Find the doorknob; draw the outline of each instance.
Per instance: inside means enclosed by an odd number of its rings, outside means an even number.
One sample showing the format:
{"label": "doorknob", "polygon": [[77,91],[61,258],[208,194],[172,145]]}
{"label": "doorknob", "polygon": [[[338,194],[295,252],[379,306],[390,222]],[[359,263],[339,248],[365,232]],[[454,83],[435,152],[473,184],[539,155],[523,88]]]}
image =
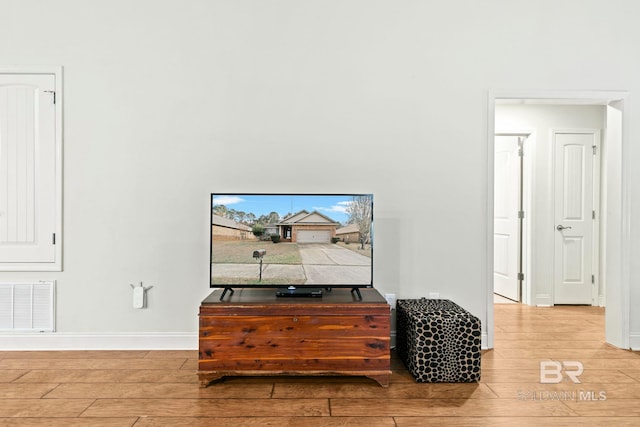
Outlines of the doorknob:
{"label": "doorknob", "polygon": [[565,229],[570,229],[573,227],[569,226],[566,227],[562,225],[559,225],[555,228],[559,231],[561,231]]}

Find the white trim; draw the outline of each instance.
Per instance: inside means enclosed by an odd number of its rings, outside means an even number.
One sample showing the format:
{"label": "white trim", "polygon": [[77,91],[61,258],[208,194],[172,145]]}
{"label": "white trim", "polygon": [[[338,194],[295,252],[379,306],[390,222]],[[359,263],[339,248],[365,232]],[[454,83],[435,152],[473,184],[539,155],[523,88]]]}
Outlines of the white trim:
{"label": "white trim", "polygon": [[40,351],[53,350],[194,350],[198,349],[198,332],[185,332],[179,333],[163,332],[159,333],[151,332],[141,333],[16,333],[0,334],[0,351],[21,351],[36,350]]}
{"label": "white trim", "polygon": [[27,65],[21,66],[15,65],[13,66],[0,66],[0,73],[11,74],[55,74],[56,76],[62,73],[62,66],[42,65]]}
{"label": "white trim", "polygon": [[601,180],[602,160],[601,156],[602,148],[602,140],[606,131],[606,127],[598,131],[597,140],[593,142],[596,148],[592,159],[593,163],[593,210],[594,214],[592,226],[593,234],[592,270],[593,280],[593,306],[601,306],[601,297],[603,294],[601,287],[604,280],[601,280],[601,260],[606,254],[606,245],[602,248],[600,235],[601,227],[601,208],[602,204],[601,195]]}
{"label": "white trim", "polygon": [[541,294],[536,294],[535,299],[535,305],[539,307],[548,307],[553,306],[553,297],[551,294],[545,293],[539,293]]}
{"label": "white trim", "polygon": [[[617,99],[621,100],[623,105],[622,112],[622,149],[621,158],[622,165],[621,176],[621,205],[622,209],[621,216],[621,256],[618,268],[620,268],[620,290],[622,306],[621,323],[622,342],[613,344],[623,348],[629,348],[630,340],[630,279],[631,275],[630,270],[631,259],[630,255],[631,249],[631,214],[630,191],[629,177],[630,177],[630,151],[631,108],[628,93],[625,93],[625,95]],[[614,284],[607,283],[608,288]]]}
{"label": "white trim", "polygon": [[640,331],[636,332],[631,332],[630,335],[630,344],[629,346],[631,350],[636,351],[640,351]]}
{"label": "white trim", "polygon": [[486,241],[485,243],[487,260],[485,281],[487,289],[485,294],[487,307],[486,314],[487,321],[482,323],[482,334],[481,349],[492,349],[494,346],[494,291],[493,281],[494,271],[494,246],[493,242],[494,236],[494,185],[495,133],[495,103],[496,97],[489,91],[487,110],[488,124],[486,161],[487,167],[487,220]]}
{"label": "white trim", "polygon": [[537,219],[533,207],[534,206],[533,195],[536,194],[536,184],[537,174],[535,166],[537,162],[536,150],[538,145],[536,132],[532,130],[528,135],[524,145],[524,184],[523,182],[525,216],[524,225],[526,228],[524,234],[524,245],[523,249],[527,252],[524,255],[524,269],[525,279],[523,282],[523,295],[522,303],[532,305],[534,300],[533,296],[535,292],[534,285],[536,282],[536,273],[533,267],[535,265],[533,256],[537,253],[536,246],[536,239],[533,238],[532,233],[535,228]]}
{"label": "white trim", "polygon": [[[620,102],[623,122],[621,155],[621,194],[620,213],[621,229],[619,239],[620,258],[616,264],[607,267],[619,275],[619,282],[608,283],[605,293],[612,287],[619,287],[618,310],[607,310],[608,314],[614,316],[619,328],[619,337],[610,337],[607,333],[607,342],[622,348],[629,348],[630,328],[630,231],[630,185],[629,181],[630,151],[630,93],[625,91],[560,91],[490,90],[488,96],[486,153],[487,175],[487,224],[486,243],[486,296],[487,310],[486,343],[483,336],[483,348],[493,348],[494,323],[493,308],[493,188],[494,163],[493,159],[495,127],[495,112],[496,100],[512,100],[516,102],[533,102],[543,104],[563,104],[572,103],[586,105],[608,105],[614,102]],[[612,307],[613,302],[607,298],[607,304]]]}
{"label": "white trim", "polygon": [[601,179],[602,163],[602,142],[606,132],[606,121],[605,119],[604,128],[598,131],[598,139],[595,141],[596,151],[593,156],[593,210],[596,214],[592,224],[593,230],[593,244],[592,263],[593,285],[593,305],[603,307],[602,300],[604,299],[603,284],[607,282],[601,279],[601,272],[602,270],[601,261],[606,255],[606,245],[601,246],[601,218],[602,208],[601,189],[602,183]]}

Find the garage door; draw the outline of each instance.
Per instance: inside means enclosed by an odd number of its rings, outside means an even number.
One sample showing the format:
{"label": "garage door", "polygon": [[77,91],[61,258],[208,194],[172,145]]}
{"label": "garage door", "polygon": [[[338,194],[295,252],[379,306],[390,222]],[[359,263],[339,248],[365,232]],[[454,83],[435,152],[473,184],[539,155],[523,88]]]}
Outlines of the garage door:
{"label": "garage door", "polygon": [[301,230],[297,232],[297,243],[330,243],[331,234],[329,230]]}

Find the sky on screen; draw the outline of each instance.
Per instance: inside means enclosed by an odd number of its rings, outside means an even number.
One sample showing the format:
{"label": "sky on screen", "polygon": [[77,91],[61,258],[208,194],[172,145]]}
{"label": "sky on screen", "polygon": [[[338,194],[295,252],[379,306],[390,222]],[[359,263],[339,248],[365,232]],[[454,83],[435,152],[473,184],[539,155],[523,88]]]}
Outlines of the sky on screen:
{"label": "sky on screen", "polygon": [[290,213],[296,213],[302,210],[310,212],[317,211],[338,222],[345,223],[349,217],[345,210],[352,196],[348,195],[257,195],[240,194],[234,195],[228,194],[214,195],[212,199],[212,205],[224,205],[228,208],[248,213],[252,213],[258,217],[262,215],[267,215],[271,212],[275,211],[282,217]]}

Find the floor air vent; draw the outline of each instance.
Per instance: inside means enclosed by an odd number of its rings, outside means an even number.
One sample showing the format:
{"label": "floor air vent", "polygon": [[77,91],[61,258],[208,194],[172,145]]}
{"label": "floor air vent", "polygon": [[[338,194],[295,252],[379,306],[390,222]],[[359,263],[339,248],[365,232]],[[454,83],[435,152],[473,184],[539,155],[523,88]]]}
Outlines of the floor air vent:
{"label": "floor air vent", "polygon": [[17,332],[54,332],[54,301],[55,281],[40,281],[28,283],[0,283],[0,332],[12,331]]}

